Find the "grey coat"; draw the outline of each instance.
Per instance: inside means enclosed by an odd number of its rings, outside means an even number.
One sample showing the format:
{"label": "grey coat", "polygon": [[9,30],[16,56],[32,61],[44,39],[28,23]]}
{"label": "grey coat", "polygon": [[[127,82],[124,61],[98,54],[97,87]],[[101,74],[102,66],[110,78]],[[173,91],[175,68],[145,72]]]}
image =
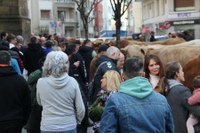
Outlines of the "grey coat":
{"label": "grey coat", "polygon": [[170,80],[168,81],[169,85],[169,92],[167,95],[167,99],[170,106],[171,106],[174,120],[175,128],[175,133],[187,133],[186,124],[187,119],[189,115],[189,111],[190,112],[195,115],[195,116],[200,117],[200,106],[198,105],[192,106],[187,103],[187,99],[192,95],[189,89],[182,84],[175,80]]}

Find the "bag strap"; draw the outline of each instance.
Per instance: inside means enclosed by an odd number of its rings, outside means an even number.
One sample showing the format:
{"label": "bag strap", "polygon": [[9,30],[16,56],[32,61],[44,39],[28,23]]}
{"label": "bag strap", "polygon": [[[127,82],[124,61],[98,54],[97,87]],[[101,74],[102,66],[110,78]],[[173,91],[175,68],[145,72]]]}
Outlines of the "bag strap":
{"label": "bag strap", "polygon": [[105,62],[100,63],[100,65],[98,66],[94,76],[95,77],[98,71],[103,64],[107,63],[107,61],[103,61]]}

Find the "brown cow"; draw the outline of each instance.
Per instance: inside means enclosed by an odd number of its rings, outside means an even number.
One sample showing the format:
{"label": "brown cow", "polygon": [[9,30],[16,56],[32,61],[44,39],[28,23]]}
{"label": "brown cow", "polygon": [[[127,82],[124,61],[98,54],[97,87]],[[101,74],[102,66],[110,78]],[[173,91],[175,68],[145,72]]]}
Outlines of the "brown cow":
{"label": "brown cow", "polygon": [[165,66],[166,63],[172,61],[176,61],[181,62],[179,63],[183,66],[188,62],[193,59],[199,56],[200,50],[200,45],[193,45],[179,46],[176,45],[172,46],[165,47],[158,49],[149,51],[147,54],[154,54],[158,56],[161,60],[164,66]]}
{"label": "brown cow", "polygon": [[137,45],[129,45],[124,48],[121,48],[121,52],[122,50],[125,55],[127,59],[128,58],[135,56],[139,56],[143,58],[144,58],[144,55],[141,51],[143,50],[141,46]]}
{"label": "brown cow", "polygon": [[186,64],[183,66],[183,68],[185,79],[184,85],[185,85],[191,89],[192,90],[193,90],[192,83],[193,78],[199,75],[200,75],[200,57],[199,57],[197,58],[196,58],[190,61]]}
{"label": "brown cow", "polygon": [[143,42],[132,40],[128,40],[129,44],[135,44],[148,46],[146,45],[158,45],[156,44],[163,45],[174,45],[182,43],[186,42],[185,41],[185,40],[181,38],[172,38],[165,40],[161,41],[149,42]]}
{"label": "brown cow", "polygon": [[147,54],[154,54],[158,56],[159,56],[163,63],[163,65],[170,61],[179,61],[183,66],[192,59],[198,57],[198,56],[200,52],[200,40],[195,40],[185,43],[183,43],[175,45],[149,45],[145,46],[135,45],[129,45],[126,47],[122,49],[126,53],[126,57],[138,56],[143,57]]}

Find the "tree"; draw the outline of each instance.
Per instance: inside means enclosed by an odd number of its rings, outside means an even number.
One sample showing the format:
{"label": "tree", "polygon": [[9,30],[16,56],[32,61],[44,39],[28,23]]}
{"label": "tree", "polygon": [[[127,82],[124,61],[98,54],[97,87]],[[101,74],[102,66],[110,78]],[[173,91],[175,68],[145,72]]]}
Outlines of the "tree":
{"label": "tree", "polygon": [[127,10],[129,6],[132,2],[132,0],[110,0],[111,6],[114,13],[114,17],[113,15],[115,21],[116,31],[116,44],[119,48],[120,34],[120,30],[122,25],[121,20],[121,18]]}
{"label": "tree", "polygon": [[102,1],[103,0],[73,0],[77,5],[77,10],[79,11],[81,19],[82,19],[83,26],[85,35],[85,38],[88,39],[88,24],[95,18],[91,18],[89,17],[91,12],[92,12],[96,5]]}

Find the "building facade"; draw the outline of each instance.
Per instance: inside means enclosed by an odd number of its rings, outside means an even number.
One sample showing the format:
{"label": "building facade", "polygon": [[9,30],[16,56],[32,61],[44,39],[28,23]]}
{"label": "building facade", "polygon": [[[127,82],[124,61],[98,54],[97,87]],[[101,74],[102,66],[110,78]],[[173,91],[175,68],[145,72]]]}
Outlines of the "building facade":
{"label": "building facade", "polygon": [[196,38],[200,38],[200,0],[144,0],[142,1],[143,19],[143,28],[148,29],[150,30],[148,31],[153,31],[158,35],[162,35],[167,34],[170,32],[179,32],[188,31]]}
{"label": "building facade", "polygon": [[[83,30],[82,19],[81,21],[80,16],[76,3],[72,0],[29,0],[28,2],[30,14],[29,13],[31,20],[31,31],[35,34],[45,34],[43,33],[52,34],[56,33],[66,37],[83,37]],[[89,25],[89,37],[94,36],[94,25],[92,21]]]}
{"label": "building facade", "polygon": [[128,18],[127,27],[127,31],[129,36],[135,33],[141,33],[142,27],[142,2],[137,2],[134,0],[133,0],[128,9],[127,20]]}
{"label": "building facade", "polygon": [[102,31],[103,27],[103,9],[102,2],[101,2],[96,5],[94,10],[95,14],[95,30],[94,28],[95,32],[95,36],[98,37],[99,37],[101,33],[100,32]]}

